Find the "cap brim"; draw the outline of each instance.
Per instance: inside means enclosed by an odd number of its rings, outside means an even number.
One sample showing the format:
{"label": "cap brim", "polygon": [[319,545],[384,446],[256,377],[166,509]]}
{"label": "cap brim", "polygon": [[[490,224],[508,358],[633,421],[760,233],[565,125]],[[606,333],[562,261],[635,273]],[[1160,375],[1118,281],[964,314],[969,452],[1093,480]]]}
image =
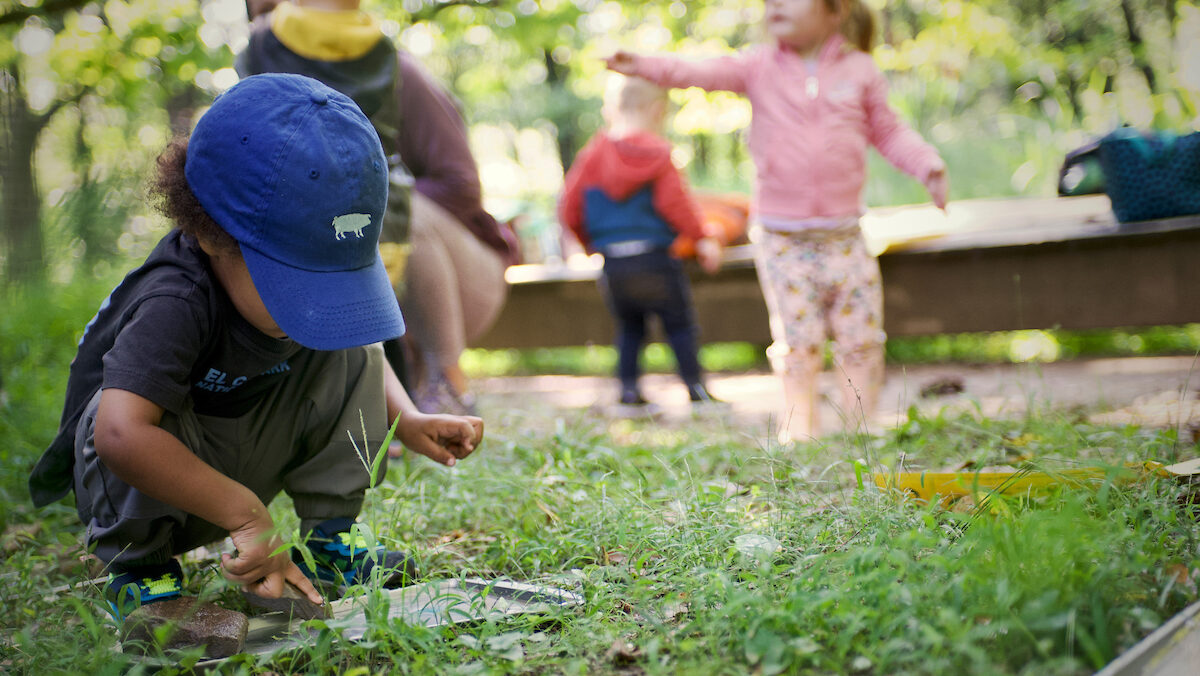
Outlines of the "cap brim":
{"label": "cap brim", "polygon": [[377,252],[372,265],[354,270],[327,272],[298,270],[280,263],[243,244],[241,251],[257,291],[273,320],[289,338],[308,348],[318,350],[339,350],[388,340],[403,335],[405,326],[398,303],[381,258]]}

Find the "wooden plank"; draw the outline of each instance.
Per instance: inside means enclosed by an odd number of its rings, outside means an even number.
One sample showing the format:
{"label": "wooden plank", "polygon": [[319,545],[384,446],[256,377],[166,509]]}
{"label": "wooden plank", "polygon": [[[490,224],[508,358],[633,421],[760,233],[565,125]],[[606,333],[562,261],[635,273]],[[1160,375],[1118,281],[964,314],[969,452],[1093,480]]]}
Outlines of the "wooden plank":
{"label": "wooden plank", "polygon": [[[1107,198],[1101,197],[972,200],[951,204],[950,216],[942,216],[930,207],[899,207],[876,210],[864,217],[864,231],[879,257],[885,292],[885,328],[892,337],[1037,328],[1086,329],[1200,323],[1200,215],[1125,225],[1114,222]],[[598,261],[574,266],[517,266],[510,269],[510,295],[498,322],[473,347],[524,348],[610,343],[615,330],[594,282],[599,273]],[[731,247],[721,270],[711,277],[688,265],[703,342],[745,341],[764,345],[770,343],[767,316],[748,247]]]}
{"label": "wooden plank", "polygon": [[1177,324],[1200,322],[1200,227],[1169,232],[1123,233],[1118,235],[974,249],[912,251],[880,256],[885,292],[885,329],[893,336],[1041,328],[1086,329]]}
{"label": "wooden plank", "polygon": [[1200,668],[1200,603],[1193,603],[1133,647],[1104,667],[1096,676],[1194,676]]}

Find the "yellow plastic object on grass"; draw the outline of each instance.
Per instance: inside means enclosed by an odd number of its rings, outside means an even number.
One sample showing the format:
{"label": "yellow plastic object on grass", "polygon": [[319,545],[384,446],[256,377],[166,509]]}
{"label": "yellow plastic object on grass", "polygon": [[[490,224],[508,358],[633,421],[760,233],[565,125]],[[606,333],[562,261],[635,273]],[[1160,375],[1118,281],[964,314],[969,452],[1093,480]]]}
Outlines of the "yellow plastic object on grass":
{"label": "yellow plastic object on grass", "polygon": [[894,488],[908,492],[928,502],[938,495],[944,502],[967,496],[977,497],[995,493],[1006,495],[1037,495],[1053,487],[1068,485],[1084,485],[1103,480],[1111,474],[1118,481],[1132,481],[1152,474],[1164,477],[1179,477],[1200,475],[1200,458],[1167,466],[1153,460],[1111,468],[1099,467],[1072,469],[1051,472],[1028,469],[1015,469],[1010,472],[918,472],[874,473],[873,478],[876,485],[883,489]]}

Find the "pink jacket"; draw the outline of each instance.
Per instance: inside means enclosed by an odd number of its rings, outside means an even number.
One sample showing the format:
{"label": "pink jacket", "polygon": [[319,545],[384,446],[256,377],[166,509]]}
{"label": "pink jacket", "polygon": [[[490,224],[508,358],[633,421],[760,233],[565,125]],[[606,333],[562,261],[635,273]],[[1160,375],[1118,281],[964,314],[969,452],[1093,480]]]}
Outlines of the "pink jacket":
{"label": "pink jacket", "polygon": [[906,173],[923,180],[941,162],[937,151],[901,120],[887,103],[887,83],[870,55],[853,48],[838,34],[822,46],[812,75],[807,61],[780,44],[757,46],[732,55],[696,61],[667,57],[636,56],[632,73],[669,88],[696,86],[709,90],[725,90],[746,94],[752,106],[749,147],[757,169],[756,210],[761,218],[786,221],[842,218],[862,214],[861,194],[865,179],[867,143],[873,144],[886,159]]}

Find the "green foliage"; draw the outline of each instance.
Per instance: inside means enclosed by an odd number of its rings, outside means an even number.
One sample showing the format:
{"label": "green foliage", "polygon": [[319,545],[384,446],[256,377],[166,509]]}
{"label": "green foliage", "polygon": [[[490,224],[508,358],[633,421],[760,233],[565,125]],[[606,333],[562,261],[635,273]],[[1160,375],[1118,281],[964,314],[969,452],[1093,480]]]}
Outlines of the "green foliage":
{"label": "green foliage", "polygon": [[1120,356],[1183,355],[1200,353],[1200,325],[1189,325],[1089,331],[1037,330],[895,338],[888,339],[886,350],[889,363],[965,362],[983,363],[992,362],[1052,361],[1075,358]]}
{"label": "green foliage", "polygon": [[[1123,123],[1183,131],[1195,127],[1200,105],[1200,79],[1194,66],[1200,41],[1200,9],[1194,1],[1106,0],[1099,2],[868,0],[882,28],[873,54],[892,84],[892,103],[947,159],[953,198],[1051,194],[1063,153]],[[21,88],[15,101],[30,115],[47,117],[36,155],[46,250],[56,253],[44,268],[59,280],[73,274],[57,253],[67,251],[83,260],[88,273],[105,259],[144,254],[144,208],[136,194],[154,156],[173,132],[185,131],[208,98],[233,82],[231,45],[239,45],[245,28],[242,4],[231,0],[153,2],[145,0],[94,3],[30,0],[0,11],[23,19],[0,23],[0,57],[5,91]],[[598,104],[605,80],[602,57],[621,47],[702,57],[730,52],[761,40],[762,3],[726,0],[653,3],[588,0],[513,0],[465,2],[367,0],[363,6],[388,20],[385,27],[462,100],[491,208],[506,213],[521,204],[541,217],[551,214],[564,166],[601,123]],[[685,90],[671,94],[678,107],[668,132],[696,186],[717,191],[749,191],[753,173],[742,139],[750,118],[749,104],[736,95]],[[871,206],[925,201],[921,186],[873,155],[864,200]]]}
{"label": "green foliage", "polygon": [[84,326],[116,281],[89,281],[69,286],[5,287],[1,297],[5,310],[0,316],[0,374],[7,404],[0,408],[0,487],[0,499],[7,507],[0,512],[0,527],[5,519],[22,521],[30,514],[26,480],[33,463],[57,432],[66,383],[66,375]]}
{"label": "green foliage", "polygon": [[[219,11],[202,17],[200,3],[184,1],[123,0],[105,3],[23,2],[29,16],[24,21],[0,24],[0,94],[0,131],[35,139],[31,144],[0,142],[6,175],[0,185],[7,200],[18,200],[25,210],[0,222],[0,240],[10,245],[0,258],[10,269],[31,266],[36,272],[32,279],[59,279],[73,275],[82,259],[84,274],[91,274],[97,265],[125,267],[124,258],[146,253],[134,240],[146,237],[143,179],[171,134],[189,130],[194,111],[223,81],[221,70],[232,59],[220,39]],[[22,234],[26,222],[40,218],[42,227],[35,237]],[[25,195],[19,188],[36,184],[38,192]]]}
{"label": "green foliage", "polygon": [[[1200,324],[1185,325],[1085,331],[1033,330],[889,338],[886,345],[886,357],[889,364],[1046,362],[1082,358],[1179,355],[1200,354]],[[616,351],[612,346],[589,345],[572,347],[498,350],[468,349],[461,362],[465,371],[473,377],[549,374],[612,375],[616,364]],[[699,354],[701,365],[708,372],[744,372],[769,369],[764,346],[741,342],[702,344]],[[641,361],[644,371],[654,373],[673,373],[677,367],[667,344],[653,343],[644,348]]]}

